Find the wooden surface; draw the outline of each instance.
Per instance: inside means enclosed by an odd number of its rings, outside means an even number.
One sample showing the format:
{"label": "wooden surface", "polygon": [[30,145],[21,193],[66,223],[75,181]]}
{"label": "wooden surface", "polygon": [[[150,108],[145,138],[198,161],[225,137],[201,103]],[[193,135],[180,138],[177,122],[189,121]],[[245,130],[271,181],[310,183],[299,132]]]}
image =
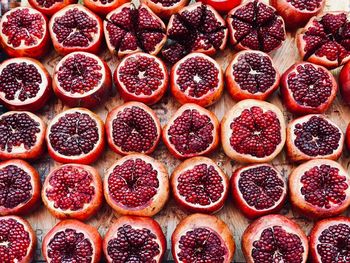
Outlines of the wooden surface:
{"label": "wooden surface", "polygon": [[[235,262],[245,262],[240,247],[241,236],[249,222],[235,207],[231,199],[228,199],[223,209],[217,215],[227,223],[234,234],[236,245]],[[170,251],[170,238],[176,224],[188,214],[178,208],[171,198],[164,209],[154,217],[161,225],[167,239],[168,250],[164,262],[172,262],[172,257]],[[39,209],[30,215],[26,216],[35,230],[38,238],[38,244],[35,262],[43,262],[41,254],[41,242],[45,234],[59,221],[52,216],[42,204]],[[288,33],[288,38],[279,49],[270,54],[281,73],[299,59],[295,44],[294,34]],[[350,108],[345,106],[338,95],[333,105],[325,114],[345,131],[346,127],[350,120]],[[160,119],[162,127],[167,121],[180,106],[168,93],[161,101],[152,107]],[[97,227],[102,237],[116,217],[108,206],[104,204],[99,213],[86,223]],[[171,156],[164,144],[160,143],[157,149],[151,156],[166,164],[170,174],[180,162]],[[230,177],[233,170],[241,165],[236,163],[225,156],[221,148],[210,156]],[[221,120],[225,112],[235,104],[226,91],[221,99],[214,105],[208,108]],[[38,114],[47,122],[60,112],[66,108],[60,101],[53,99]],[[107,149],[99,160],[92,165],[99,170],[102,177],[111,164],[121,157]],[[308,233],[313,224],[291,210],[288,202],[280,213],[285,215],[294,220]],[[94,110],[104,121],[108,112],[114,107],[123,103],[118,94],[115,93],[104,105]],[[47,156],[32,164],[40,171],[42,182],[51,169],[59,165]],[[287,178],[293,166],[287,162],[284,151],[271,163]],[[350,0],[327,0],[325,11],[350,10]],[[229,46],[225,51],[218,54],[215,57],[224,70],[235,52]],[[51,51],[42,61],[50,73],[62,57]],[[105,59],[113,71],[120,62],[104,48],[99,57]],[[277,91],[269,100],[283,110],[286,123],[294,117],[284,109],[281,102]],[[345,150],[339,161],[349,172],[350,161],[349,152]],[[333,71],[334,75],[338,78],[339,69]],[[27,5],[23,1],[21,5]]]}

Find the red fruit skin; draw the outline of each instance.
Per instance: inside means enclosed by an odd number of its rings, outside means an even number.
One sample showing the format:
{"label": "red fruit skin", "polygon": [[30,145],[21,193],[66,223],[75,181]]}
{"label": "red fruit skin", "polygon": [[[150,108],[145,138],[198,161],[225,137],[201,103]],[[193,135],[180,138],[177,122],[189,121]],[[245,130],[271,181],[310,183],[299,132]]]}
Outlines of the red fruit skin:
{"label": "red fruit skin", "polygon": [[71,4],[75,4],[78,3],[78,0],[64,0],[58,1],[53,5],[51,7],[47,8],[40,6],[38,2],[35,0],[28,0],[28,3],[34,8],[41,12],[45,15],[49,17],[53,16],[52,15],[66,6]]}
{"label": "red fruit skin", "polygon": [[215,10],[221,13],[225,13],[229,12],[229,11],[242,3],[242,0],[196,0],[202,2],[205,4],[211,5]]}
{"label": "red fruit skin", "polygon": [[345,139],[346,145],[348,150],[349,149],[350,151],[350,123],[349,123],[346,130]]}
{"label": "red fruit skin", "polygon": [[342,98],[347,105],[350,105],[350,62],[347,62],[342,69],[339,76],[340,91],[342,96]]}
{"label": "red fruit skin", "polygon": [[99,1],[89,0],[83,0],[83,2],[84,6],[85,6],[96,14],[102,17],[104,17],[110,12],[125,3],[130,2],[130,0],[114,0],[110,3],[106,4],[100,4],[100,2]]}
{"label": "red fruit skin", "polygon": [[141,3],[145,4],[156,14],[161,18],[165,20],[168,20],[170,17],[172,15],[179,12],[183,7],[187,6],[190,0],[180,0],[177,4],[170,7],[165,7],[159,4],[154,3],[152,0],[139,0],[142,2]]}

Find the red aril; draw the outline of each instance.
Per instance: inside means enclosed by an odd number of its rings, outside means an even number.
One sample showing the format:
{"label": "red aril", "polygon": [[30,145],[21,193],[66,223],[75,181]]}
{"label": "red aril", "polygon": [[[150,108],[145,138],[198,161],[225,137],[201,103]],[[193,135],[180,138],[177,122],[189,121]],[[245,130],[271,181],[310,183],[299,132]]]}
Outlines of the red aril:
{"label": "red aril", "polygon": [[58,11],[65,7],[66,6],[71,4],[75,4],[79,1],[77,0],[28,0],[28,3],[34,8],[38,10],[44,14],[45,15],[50,17]]}
{"label": "red aril", "polygon": [[242,2],[242,0],[196,0],[202,2],[205,4],[209,5],[215,9],[217,11],[224,14],[228,12],[232,9],[241,4]]}
{"label": "red aril", "polygon": [[160,17],[166,20],[170,18],[170,16],[178,12],[184,7],[187,6],[190,0],[141,0],[141,3],[143,3],[149,7],[156,14]]}
{"label": "red aril", "polygon": [[349,62],[345,64],[340,73],[339,76],[340,91],[342,96],[343,101],[348,105],[350,105],[350,62]]}
{"label": "red aril", "polygon": [[83,0],[83,4],[89,9],[102,17],[104,17],[109,13],[125,3],[129,2],[131,0]]}

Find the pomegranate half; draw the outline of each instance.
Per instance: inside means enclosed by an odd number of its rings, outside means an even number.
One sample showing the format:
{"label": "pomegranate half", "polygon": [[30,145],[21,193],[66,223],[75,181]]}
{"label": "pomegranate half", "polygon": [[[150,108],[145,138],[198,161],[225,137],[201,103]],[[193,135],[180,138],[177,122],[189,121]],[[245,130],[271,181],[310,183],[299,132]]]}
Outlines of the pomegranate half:
{"label": "pomegranate half", "polygon": [[130,0],[83,0],[83,4],[89,9],[95,13],[102,17],[105,17],[106,15],[120,6],[128,2],[130,2]]}
{"label": "pomegranate half", "polygon": [[50,17],[57,12],[66,6],[71,4],[75,4],[79,1],[77,0],[28,0],[28,2],[31,6],[39,11],[45,15],[49,17]]}

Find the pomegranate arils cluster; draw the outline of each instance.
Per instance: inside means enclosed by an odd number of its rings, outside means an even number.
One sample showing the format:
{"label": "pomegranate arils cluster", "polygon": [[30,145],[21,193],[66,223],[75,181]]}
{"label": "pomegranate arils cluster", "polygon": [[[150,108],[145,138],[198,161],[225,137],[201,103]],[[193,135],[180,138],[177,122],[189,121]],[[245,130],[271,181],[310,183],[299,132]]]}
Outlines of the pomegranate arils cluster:
{"label": "pomegranate arils cluster", "polygon": [[58,2],[63,2],[63,0],[35,0],[41,7],[45,8],[49,8],[51,7]]}
{"label": "pomegranate arils cluster", "polygon": [[288,2],[297,9],[305,11],[313,11],[321,6],[321,4],[322,0],[287,0],[287,2]]}
{"label": "pomegranate arils cluster", "polygon": [[178,3],[181,0],[150,0],[153,2],[157,4],[157,3],[161,4],[161,5],[166,7],[170,7]]}

